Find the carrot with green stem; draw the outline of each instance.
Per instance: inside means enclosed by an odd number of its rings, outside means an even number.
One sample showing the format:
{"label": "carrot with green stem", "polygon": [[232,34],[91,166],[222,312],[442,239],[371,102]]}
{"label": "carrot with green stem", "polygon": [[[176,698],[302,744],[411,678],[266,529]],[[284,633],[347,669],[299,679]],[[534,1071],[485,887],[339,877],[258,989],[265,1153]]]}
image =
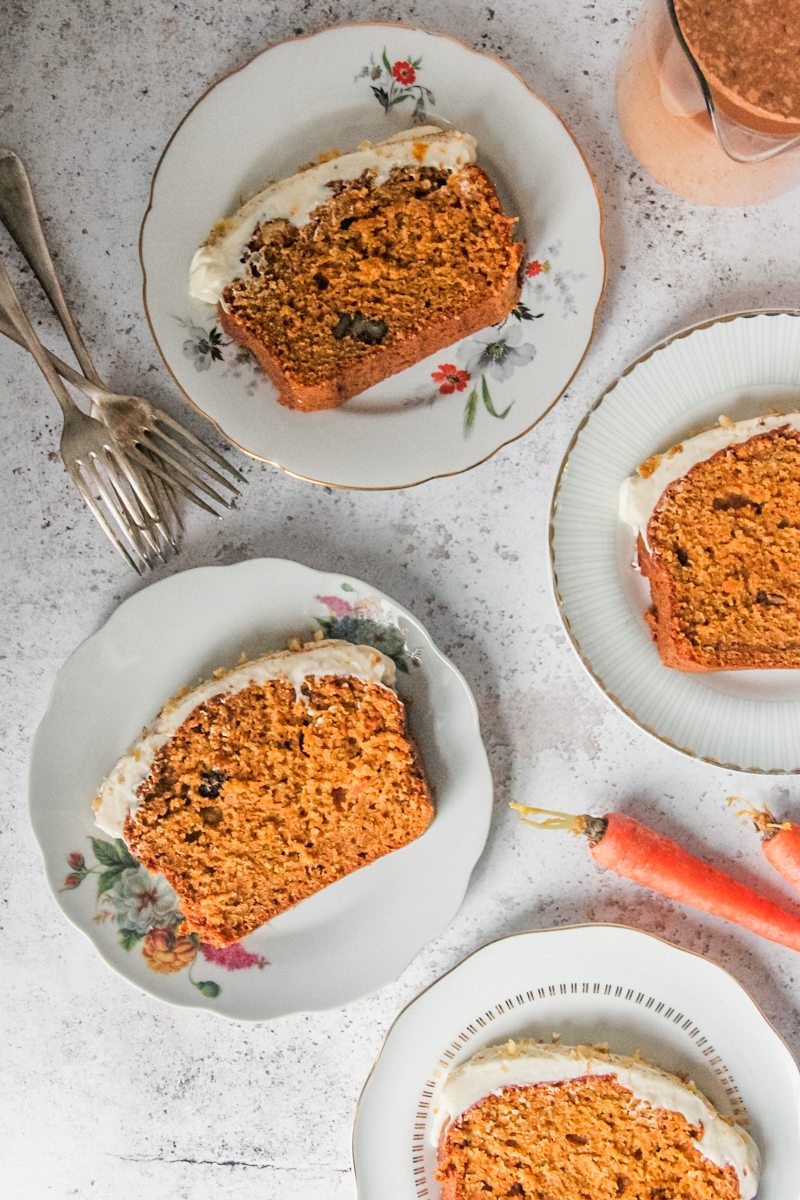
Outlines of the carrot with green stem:
{"label": "carrot with green stem", "polygon": [[790,820],[777,820],[765,804],[759,809],[736,796],[729,796],[726,801],[732,805],[737,803],[741,806],[736,812],[736,816],[751,820],[756,830],[761,836],[762,851],[770,864],[794,887],[800,891],[800,825]]}
{"label": "carrot with green stem", "polygon": [[[665,896],[737,924],[773,941],[800,951],[800,914],[785,909],[723,871],[697,858],[678,844],[626,815],[612,812],[602,816],[574,815],[513,803],[511,807],[522,813],[524,823],[547,829],[558,829],[588,837],[592,856],[599,865]],[[543,817],[541,821],[526,819],[530,815]]]}

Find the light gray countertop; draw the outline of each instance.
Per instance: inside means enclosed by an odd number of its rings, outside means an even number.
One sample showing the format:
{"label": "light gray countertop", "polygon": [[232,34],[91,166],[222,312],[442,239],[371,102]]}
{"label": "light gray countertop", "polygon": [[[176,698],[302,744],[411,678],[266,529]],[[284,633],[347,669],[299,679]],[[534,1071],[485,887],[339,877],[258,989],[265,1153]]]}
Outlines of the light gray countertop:
{"label": "light gray countertop", "polygon": [[[58,411],[21,350],[0,344],[3,508],[3,771],[1,939],[4,1020],[0,1122],[4,1179],[13,1198],[149,1196],[171,1200],[351,1198],[350,1129],[356,1098],[392,1017],[425,985],[491,937],[523,928],[595,920],[629,922],[718,960],[742,981],[796,1051],[800,1050],[797,955],[661,899],[598,870],[569,840],[524,832],[505,805],[511,798],[584,805],[595,812],[626,805],[777,895],[782,891],[722,802],[730,790],[800,811],[794,779],[739,777],[674,754],[628,722],[598,691],[570,650],[550,593],[545,525],[554,476],[571,432],[590,404],[631,358],[669,332],[716,313],[797,303],[798,214],[796,193],[754,210],[708,211],[674,199],[641,173],[622,140],[613,116],[613,69],[637,6],[557,0],[429,3],[213,2],[7,0],[0,56],[0,138],[27,159],[66,289],[106,375],[118,390],[141,390],[205,432],[172,389],[145,325],[136,244],[152,171],[175,124],[208,83],[270,42],[341,20],[401,19],[448,32],[511,63],[572,127],[594,169],[605,205],[609,279],[596,339],[568,394],[532,433],[467,475],[398,493],[335,493],[298,482],[263,464],[237,457],[251,484],[238,509],[219,523],[194,515],[176,570],[274,554],[371,580],[417,614],[474,687],[497,788],[492,835],[452,927],[419,955],[397,983],[344,1010],[249,1027],[158,1004],[111,973],[82,935],[65,922],[48,891],[26,812],[26,769],[31,737],[55,674],[71,650],[141,585],[105,545],[56,459]],[[50,342],[58,344],[50,318],[27,275],[22,289]]]}

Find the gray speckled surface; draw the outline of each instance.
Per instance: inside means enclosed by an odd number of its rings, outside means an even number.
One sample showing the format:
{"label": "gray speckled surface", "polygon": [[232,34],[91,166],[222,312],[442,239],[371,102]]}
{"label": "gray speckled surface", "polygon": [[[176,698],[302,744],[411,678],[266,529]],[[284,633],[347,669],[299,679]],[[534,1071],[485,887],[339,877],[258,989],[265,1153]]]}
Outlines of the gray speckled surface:
{"label": "gray speckled surface", "polygon": [[[119,390],[141,388],[196,426],[168,382],[142,317],[136,242],[150,177],[163,144],[189,104],[208,84],[268,42],[346,19],[404,19],[450,32],[511,62],[570,123],[595,169],[606,207],[609,285],[596,340],[570,392],[534,432],[473,473],[400,494],[331,494],[245,459],[250,486],[240,508],[219,524],[193,516],[179,567],[230,562],[258,554],[283,555],[371,580],[417,613],[474,686],[496,780],[497,806],[490,840],[453,927],[423,951],[396,984],[342,1011],[249,1027],[159,1005],[111,974],[84,938],[63,920],[48,892],[26,814],[25,777],[30,740],[59,664],[139,584],[103,543],[54,457],[58,413],[22,352],[0,344],[4,567],[2,578],[4,712],[1,903],[4,1034],[0,1065],[7,1097],[0,1114],[5,1179],[14,1197],[116,1197],[130,1193],[186,1200],[221,1194],[243,1198],[353,1197],[349,1124],[359,1090],[393,1014],[423,986],[484,941],[510,930],[585,920],[626,920],[710,956],[734,971],[796,1050],[800,1048],[797,956],[599,874],[572,842],[523,834],[504,802],[513,797],[631,808],[780,894],[748,835],[723,810],[722,798],[732,789],[800,811],[795,780],[743,779],[675,755],[626,722],[597,691],[568,648],[549,590],[545,517],[556,469],[572,429],[600,390],[649,343],[694,320],[739,308],[796,303],[797,194],[755,210],[710,211],[677,201],[641,175],[613,120],[613,68],[636,6],[495,0],[492,6],[443,0],[427,3],[189,3],[6,0],[0,53],[0,138],[26,155],[68,295],[91,337],[101,369]],[[24,292],[52,344],[58,341],[34,287],[24,278]]]}

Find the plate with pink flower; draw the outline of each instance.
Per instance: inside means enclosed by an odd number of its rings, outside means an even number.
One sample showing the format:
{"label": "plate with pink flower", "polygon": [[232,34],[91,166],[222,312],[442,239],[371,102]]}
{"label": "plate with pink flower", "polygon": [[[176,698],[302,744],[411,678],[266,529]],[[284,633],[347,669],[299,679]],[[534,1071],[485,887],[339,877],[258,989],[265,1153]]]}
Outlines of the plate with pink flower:
{"label": "plate with pink flower", "polygon": [[[201,1007],[234,1019],[265,1020],[289,1013],[341,1006],[395,979],[419,950],[449,924],[459,906],[488,832],[493,789],[473,698],[463,677],[435,646],[418,620],[388,597],[357,579],[323,573],[286,560],[260,559],[225,567],[192,569],[152,585],[125,601],[98,632],[77,648],[60,671],[33,744],[30,773],[30,812],[51,887],[65,915],[92,941],[102,957],[119,974],[153,996],[178,1005]],[[150,873],[136,861],[123,841],[101,832],[94,823],[92,800],[109,770],[171,694],[240,659],[283,648],[292,638],[311,639],[316,635],[376,646],[396,663],[398,692],[407,704],[411,732],[420,751],[436,805],[435,820],[420,839],[331,885],[225,950],[206,944],[186,928],[175,894],[162,877]]]}
{"label": "plate with pink flower", "polygon": [[[582,152],[565,123],[512,68],[453,39],[403,24],[342,25],[271,47],[212,86],[193,106],[170,139],[155,174],[140,237],[145,309],[155,341],[172,376],[189,400],[243,451],[312,482],[363,489],[399,488],[470,469],[531,429],[563,393],[582,362],[592,336],[605,279],[602,210],[594,180]],[[454,344],[333,409],[308,414],[283,407],[252,356],[222,333],[214,306],[188,297],[189,266],[195,251],[215,223],[270,179],[283,179],[331,148],[348,151],[364,140],[378,142],[416,124],[452,126],[477,138],[477,160],[495,182],[506,212],[517,217],[516,235],[525,245],[519,302],[503,322]],[[241,122],[241,112],[281,112],[281,121]]]}

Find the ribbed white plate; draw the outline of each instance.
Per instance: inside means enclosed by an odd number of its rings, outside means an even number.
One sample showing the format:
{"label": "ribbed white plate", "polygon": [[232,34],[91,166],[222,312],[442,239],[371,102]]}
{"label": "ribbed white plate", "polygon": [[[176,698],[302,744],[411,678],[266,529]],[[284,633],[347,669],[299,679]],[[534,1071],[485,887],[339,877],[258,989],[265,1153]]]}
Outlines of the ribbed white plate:
{"label": "ribbed white plate", "polygon": [[600,399],[578,428],[567,451],[555,489],[550,524],[551,557],[556,600],[569,635],[581,661],[608,697],[634,721],[671,747],[714,764],[744,771],[778,773],[800,771],[800,671],[748,671],[690,674],[663,667],[642,615],[650,605],[649,586],[632,567],[635,557],[634,533],[617,518],[619,484],[644,460],[725,414],[736,420],[777,410],[800,410],[800,312],[762,312],[729,315],[680,332],[643,354]]}
{"label": "ribbed white plate", "polygon": [[[30,774],[30,812],[51,887],[64,913],[91,941],[113,970],[158,999],[243,1020],[264,1020],[288,1013],[339,1007],[395,979],[421,948],[448,925],[458,908],[488,832],[493,788],[474,701],[466,682],[410,613],[360,580],[322,572],[282,559],[257,559],[230,566],[189,570],[149,586],[123,603],[100,630],[79,647],[61,669],[33,744]],[[436,816],[418,840],[321,890],[223,953],[181,934],[175,897],[160,876],[152,876],[129,859],[123,845],[101,834],[92,821],[91,799],[116,760],[171,695],[221,666],[286,646],[292,636],[309,637],[320,628],[344,640],[371,641],[376,622],[392,630],[413,655],[384,644],[398,662],[398,692],[408,705],[409,724],[435,798]]]}
{"label": "ribbed white plate", "polygon": [[401,1012],[391,1029],[360,1097],[353,1131],[353,1153],[359,1200],[436,1200],[438,1196],[432,1093],[445,1072],[486,1046],[525,1036],[548,1040],[557,1032],[565,1044],[606,1042],[619,1053],[640,1053],[665,1069],[691,1078],[717,1108],[748,1128],[760,1149],[763,1164],[757,1200],[797,1200],[800,1196],[800,1073],[787,1047],[742,987],[718,965],[645,933],[617,925],[587,925],[517,934],[487,944],[429,987]]}

